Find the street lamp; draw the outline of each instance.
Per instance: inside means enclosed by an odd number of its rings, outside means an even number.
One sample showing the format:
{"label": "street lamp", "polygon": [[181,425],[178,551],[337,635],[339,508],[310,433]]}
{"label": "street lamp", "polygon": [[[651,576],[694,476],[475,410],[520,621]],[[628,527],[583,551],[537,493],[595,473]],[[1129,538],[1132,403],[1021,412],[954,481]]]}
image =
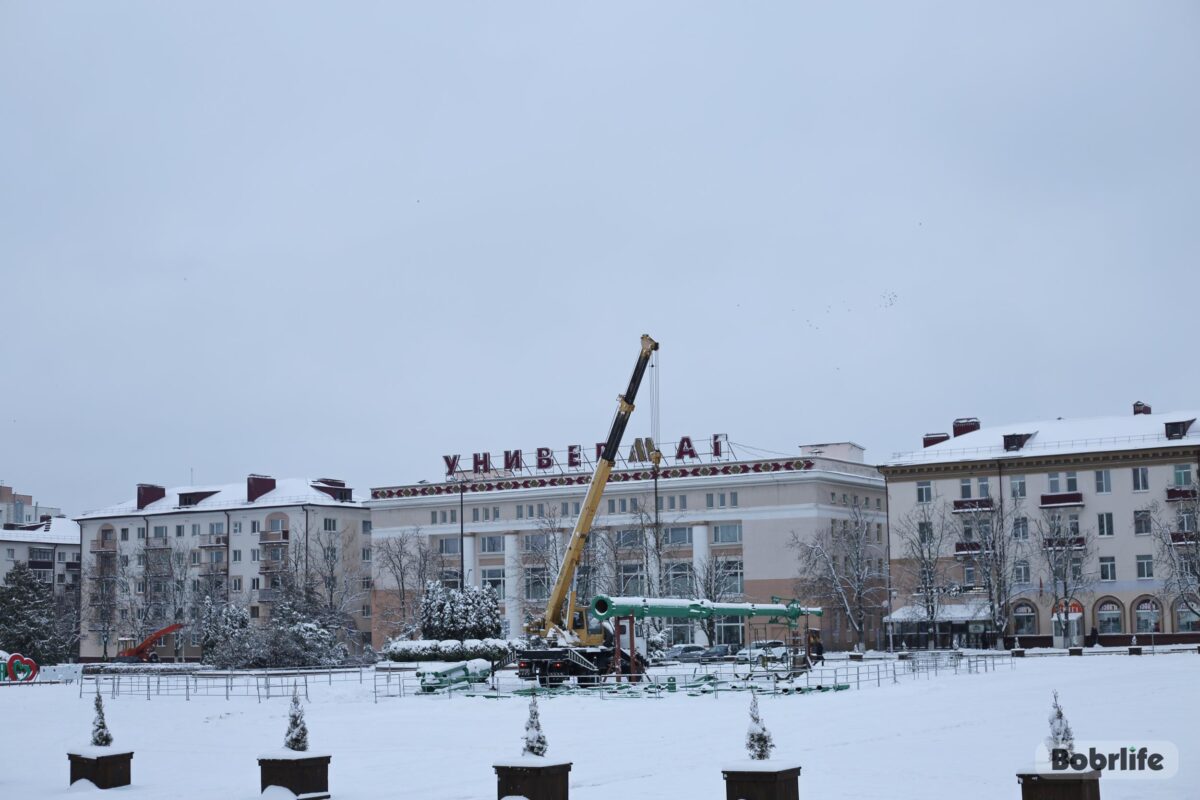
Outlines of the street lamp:
{"label": "street lamp", "polygon": [[466,589],[465,554],[465,513],[464,515],[466,481],[464,476],[459,483],[460,489],[459,493],[460,497],[459,520],[460,526],[460,591]]}

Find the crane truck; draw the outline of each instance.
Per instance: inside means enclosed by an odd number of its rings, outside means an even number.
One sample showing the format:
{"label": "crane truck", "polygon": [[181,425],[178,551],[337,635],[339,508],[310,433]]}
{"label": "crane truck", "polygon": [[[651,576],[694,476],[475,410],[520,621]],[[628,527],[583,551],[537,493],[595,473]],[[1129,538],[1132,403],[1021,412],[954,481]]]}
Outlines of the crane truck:
{"label": "crane truck", "polygon": [[[638,390],[653,353],[658,350],[659,344],[648,335],[643,335],[637,360],[627,390],[618,397],[618,407],[568,544],[562,564],[548,598],[544,614],[526,626],[526,632],[547,642],[546,646],[522,650],[516,656],[519,676],[526,679],[535,679],[544,684],[557,684],[573,676],[585,682],[599,679],[608,672],[620,648],[614,647],[611,626],[588,624],[589,599],[578,604],[573,584],[601,498],[616,460],[621,441],[633,410]],[[620,653],[622,659],[637,659],[636,653]]]}

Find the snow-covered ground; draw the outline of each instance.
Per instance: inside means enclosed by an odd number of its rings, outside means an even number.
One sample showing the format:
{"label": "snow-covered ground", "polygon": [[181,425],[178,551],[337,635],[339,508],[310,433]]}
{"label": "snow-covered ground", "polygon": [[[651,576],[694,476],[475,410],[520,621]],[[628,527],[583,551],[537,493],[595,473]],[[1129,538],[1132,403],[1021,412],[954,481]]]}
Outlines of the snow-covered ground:
{"label": "snow-covered ground", "polygon": [[[758,698],[762,716],[776,743],[775,759],[802,763],[801,796],[827,799],[1014,800],[1021,796],[1014,775],[1032,763],[1035,748],[1046,735],[1051,690],[1056,688],[1078,739],[1174,742],[1183,758],[1177,777],[1167,781],[1103,780],[1104,800],[1200,797],[1200,707],[1196,687],[1200,655],[1177,654],[1148,657],[1026,659],[991,673],[906,677],[899,684],[833,693]],[[412,798],[483,800],[496,795],[493,761],[519,755],[528,705],[523,698],[486,699],[438,695],[383,699],[375,705],[370,681],[311,686],[306,712],[311,747],[332,753],[331,790],[337,800]],[[655,698],[540,697],[541,723],[551,746],[547,757],[572,759],[571,796],[576,800],[627,798],[723,798],[721,765],[743,759],[750,698],[743,692],[696,697],[676,694]],[[259,797],[256,755],[281,745],[287,725],[287,697],[259,703],[252,697],[122,697],[106,700],[106,715],[117,748],[132,748],[134,785],[117,796],[193,800]],[[8,741],[0,750],[0,797],[41,798],[80,793],[68,790],[67,749],[87,743],[93,704],[72,685],[0,688],[0,717],[5,723]]]}

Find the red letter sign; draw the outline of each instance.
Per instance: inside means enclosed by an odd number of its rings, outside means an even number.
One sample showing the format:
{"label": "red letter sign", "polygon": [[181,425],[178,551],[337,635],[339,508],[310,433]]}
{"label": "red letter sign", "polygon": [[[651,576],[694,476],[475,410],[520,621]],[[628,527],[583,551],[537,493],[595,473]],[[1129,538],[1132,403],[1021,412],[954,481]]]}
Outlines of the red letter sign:
{"label": "red letter sign", "polygon": [[477,453],[473,454],[473,472],[477,474],[483,472],[491,471],[490,454],[486,453]]}
{"label": "red letter sign", "polygon": [[443,458],[446,465],[446,476],[452,476],[457,471],[460,458],[460,455],[444,455]]}
{"label": "red letter sign", "polygon": [[684,435],[679,441],[676,454],[676,459],[681,460],[686,457],[694,459],[698,457],[690,437]]}
{"label": "red letter sign", "polygon": [[504,457],[504,470],[516,470],[518,471],[523,469],[522,454],[521,450],[510,451],[506,450]]}
{"label": "red letter sign", "polygon": [[548,447],[539,447],[536,451],[536,463],[538,469],[548,469],[552,468],[553,464],[552,450]]}
{"label": "red letter sign", "polygon": [[568,460],[568,467],[581,467],[581,447],[578,445],[570,445],[567,450]]}

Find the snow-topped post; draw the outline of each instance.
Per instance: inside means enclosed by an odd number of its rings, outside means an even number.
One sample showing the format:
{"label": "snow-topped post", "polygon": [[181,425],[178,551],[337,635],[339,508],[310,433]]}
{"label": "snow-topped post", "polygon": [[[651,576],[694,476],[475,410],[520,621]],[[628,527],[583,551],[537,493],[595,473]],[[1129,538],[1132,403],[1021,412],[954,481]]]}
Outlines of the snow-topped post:
{"label": "snow-topped post", "polygon": [[772,736],[763,723],[759,710],[757,695],[752,693],[750,707],[750,722],[744,743],[750,759],[726,765],[722,770],[725,782],[727,800],[798,800],[798,782],[801,769],[800,765],[790,762],[770,762],[770,754],[775,747]]}
{"label": "snow-topped post", "polygon": [[304,718],[304,712],[298,692],[298,685],[294,683],[293,693],[289,710],[287,731],[283,749],[259,756],[261,792],[272,786],[280,786],[307,800],[323,800],[330,797],[329,790],[328,772],[331,755],[309,753],[308,731]]}
{"label": "snow-topped post", "polygon": [[498,779],[497,798],[524,797],[530,800],[567,800],[569,791],[568,778],[571,767],[571,761],[558,761],[547,759],[548,742],[541,726],[535,689],[529,704],[521,755],[517,759],[496,761],[493,765]]}
{"label": "snow-topped post", "polygon": [[68,752],[71,785],[80,780],[88,780],[98,788],[105,789],[131,785],[131,763],[133,752],[112,749],[113,737],[106,723],[102,697],[97,683],[97,692],[93,704],[95,713],[92,726],[90,745]]}
{"label": "snow-topped post", "polygon": [[[1100,771],[1090,770],[1086,757],[1074,755],[1074,735],[1055,690],[1052,695],[1052,702],[1049,718],[1049,733],[1045,740],[1045,747],[1049,761],[1038,765],[1038,771],[1031,773],[1018,773],[1017,778],[1021,786],[1022,800],[1100,800],[1099,785]],[[1072,762],[1076,759],[1084,759],[1078,770]]]}

